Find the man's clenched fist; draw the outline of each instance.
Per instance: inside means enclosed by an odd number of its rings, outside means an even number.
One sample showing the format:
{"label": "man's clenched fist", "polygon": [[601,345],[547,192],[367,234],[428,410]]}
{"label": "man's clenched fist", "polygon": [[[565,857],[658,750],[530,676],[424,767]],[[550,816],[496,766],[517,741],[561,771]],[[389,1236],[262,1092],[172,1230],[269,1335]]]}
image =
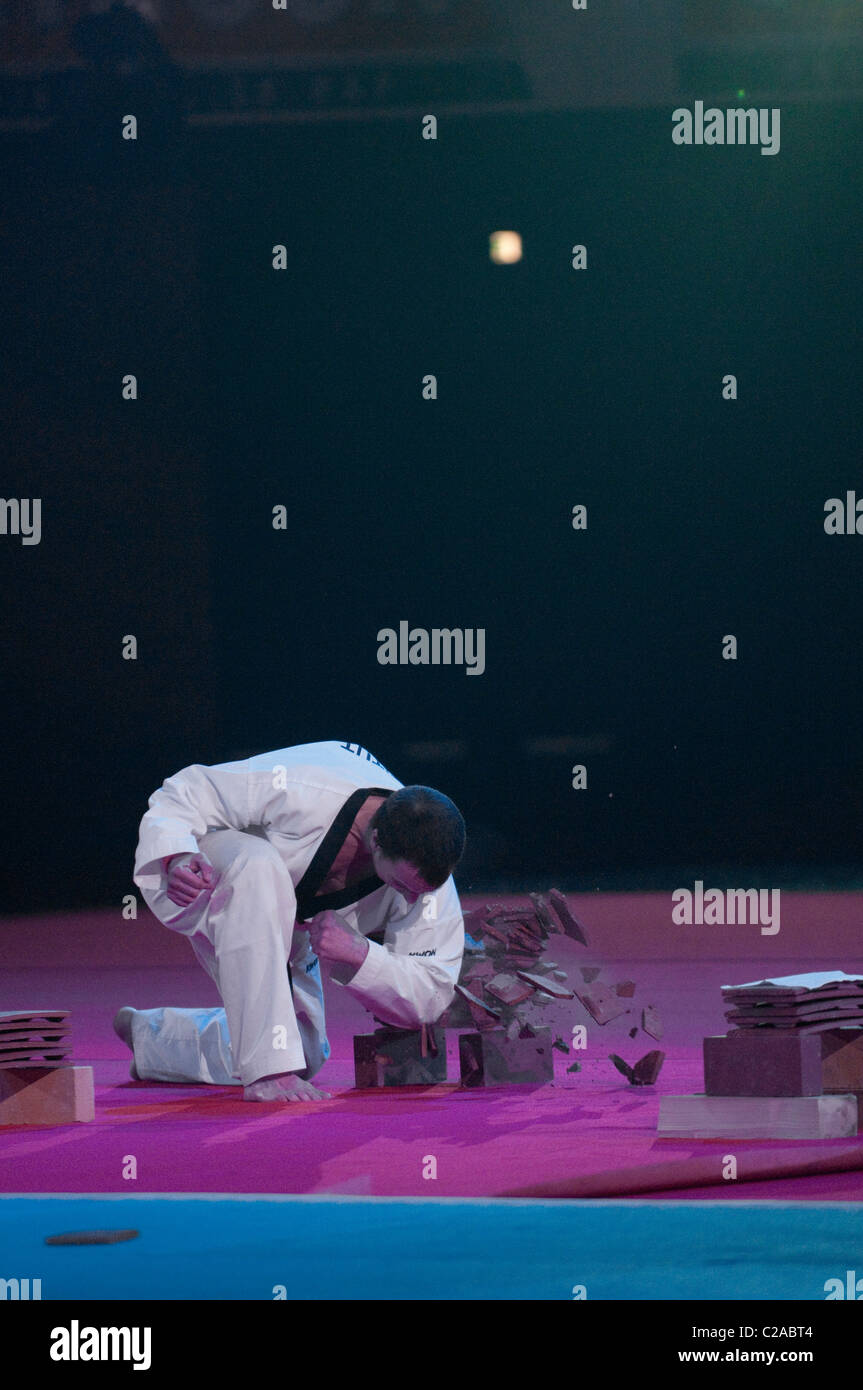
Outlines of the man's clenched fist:
{"label": "man's clenched fist", "polygon": [[366,938],[351,927],[349,923],[336,912],[329,910],[319,913],[306,923],[296,923],[297,929],[308,930],[312,950],[323,959],[335,962],[342,962],[359,967],[364,962],[369,948]]}
{"label": "man's clenched fist", "polygon": [[199,852],[194,854],[182,854],[170,857],[166,863],[167,883],[167,895],[171,901],[184,908],[194,902],[200,893],[211,886],[215,880],[215,870],[204,854]]}

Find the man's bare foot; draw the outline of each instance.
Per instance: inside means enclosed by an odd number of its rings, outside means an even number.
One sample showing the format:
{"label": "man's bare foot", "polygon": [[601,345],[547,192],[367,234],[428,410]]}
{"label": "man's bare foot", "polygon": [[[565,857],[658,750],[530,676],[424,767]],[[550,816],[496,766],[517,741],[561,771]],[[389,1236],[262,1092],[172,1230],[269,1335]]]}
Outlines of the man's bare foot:
{"label": "man's bare foot", "polygon": [[264,1101],[299,1102],[329,1099],[331,1095],[318,1089],[309,1082],[294,1074],[287,1073],[280,1076],[261,1079],[244,1087],[243,1099],[247,1101]]}

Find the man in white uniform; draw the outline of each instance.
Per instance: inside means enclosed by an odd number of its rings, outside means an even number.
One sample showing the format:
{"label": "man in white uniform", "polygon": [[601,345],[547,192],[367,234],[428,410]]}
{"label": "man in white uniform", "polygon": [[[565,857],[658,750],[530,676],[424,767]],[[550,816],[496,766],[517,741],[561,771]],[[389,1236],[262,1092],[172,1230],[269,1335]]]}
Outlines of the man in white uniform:
{"label": "man in white uniform", "polygon": [[[327,1098],[310,1082],[328,1057],[319,959],[329,962],[331,977],[367,1006],[382,1023],[410,1029],[436,1021],[452,999],[464,952],[463,917],[452,874],[465,846],[464,820],[445,795],[425,786],[405,787],[359,744],[323,742],[296,746],[217,766],[191,765],[168,779],[151,797],[140,828],[133,878],[149,907],[166,926],[188,936],[196,956],[218,986],[224,1009],[120,1009],[114,1026],[134,1052],[133,1075],[143,1079],[244,1085],[244,1099],[293,1101]],[[367,939],[382,930],[382,942]]]}

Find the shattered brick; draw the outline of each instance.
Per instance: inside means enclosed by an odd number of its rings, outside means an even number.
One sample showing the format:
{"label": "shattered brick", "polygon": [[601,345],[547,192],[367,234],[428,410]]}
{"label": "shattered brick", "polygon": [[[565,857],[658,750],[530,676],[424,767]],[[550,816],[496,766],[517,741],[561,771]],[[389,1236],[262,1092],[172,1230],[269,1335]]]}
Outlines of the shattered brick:
{"label": "shattered brick", "polygon": [[632,1067],[622,1058],[616,1054],[608,1055],[619,1072],[625,1076],[631,1085],[638,1086],[654,1084],[660,1072],[665,1056],[663,1052],[654,1050],[644,1056]]}
{"label": "shattered brick", "polygon": [[528,895],[534,907],[537,919],[543,931],[548,934],[562,934],[563,930],[559,923],[555,918],[552,913],[546,896],[540,893],[529,893]]}
{"label": "shattered brick", "polygon": [[508,941],[507,935],[484,920],[478,928],[479,933],[484,936],[489,936],[494,940],[506,945]]}
{"label": "shattered brick", "polygon": [[634,1076],[633,1085],[653,1085],[657,1079],[665,1059],[665,1053],[658,1050],[653,1050],[640,1059],[634,1067]]}
{"label": "shattered brick", "polygon": [[633,1070],[627,1062],[617,1054],[609,1054],[609,1058],[621,1074],[631,1083],[634,1075]]}
{"label": "shattered brick", "polygon": [[566,934],[586,947],[589,943],[586,933],[580,922],[576,919],[569,906],[564,895],[558,889],[551,889],[548,895],[548,899],[558,916]]}
{"label": "shattered brick", "polygon": [[538,990],[558,999],[570,999],[574,997],[574,992],[555,983],[547,977],[540,976],[523,971],[518,971],[518,977]]}
{"label": "shattered brick", "polygon": [[500,1017],[499,1012],[483,1000],[474,995],[462,985],[458,984],[455,987],[456,993],[467,1002],[472,1009],[476,1008],[487,1015],[496,1018]]}
{"label": "shattered brick", "polygon": [[515,1005],[530,997],[534,992],[534,986],[526,984],[511,975],[501,974],[494,977],[486,986],[487,991],[502,1002],[509,1005]]}
{"label": "shattered brick", "polygon": [[642,1030],[658,1041],[662,1038],[664,1029],[658,1012],[653,1005],[649,1005],[642,1011]]}
{"label": "shattered brick", "polygon": [[624,1013],[628,1012],[627,1006],[606,986],[600,983],[596,983],[589,988],[575,991],[576,996],[584,1006],[597,1023],[603,1025]]}
{"label": "shattered brick", "polygon": [[635,983],[631,981],[624,981],[617,984],[615,988],[616,994],[620,997],[633,997],[636,987]]}

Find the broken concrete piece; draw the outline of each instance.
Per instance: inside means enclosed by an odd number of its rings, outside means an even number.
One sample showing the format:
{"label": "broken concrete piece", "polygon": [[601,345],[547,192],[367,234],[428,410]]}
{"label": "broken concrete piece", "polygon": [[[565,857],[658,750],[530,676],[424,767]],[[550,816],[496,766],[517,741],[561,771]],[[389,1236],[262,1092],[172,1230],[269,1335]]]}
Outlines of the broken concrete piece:
{"label": "broken concrete piece", "polygon": [[528,895],[533,905],[538,922],[544,931],[548,934],[563,934],[563,929],[552,913],[546,895],[539,893],[529,893]]}
{"label": "broken concrete piece", "polygon": [[620,1073],[631,1083],[634,1075],[632,1067],[622,1058],[616,1054],[609,1054],[609,1058]]}
{"label": "broken concrete piece", "polygon": [[482,999],[474,995],[462,985],[458,984],[455,987],[455,991],[461,998],[465,1000],[472,1009],[476,1008],[488,1015],[496,1019],[500,1017],[499,1011]]}
{"label": "broken concrete piece", "polygon": [[652,1050],[639,1060],[633,1069],[634,1074],[633,1085],[653,1085],[658,1077],[665,1059],[665,1053],[658,1050]]}
{"label": "broken concrete piece", "polygon": [[642,1013],[642,1030],[658,1041],[662,1038],[664,1030],[658,1011],[651,1005],[647,1005]]}
{"label": "broken concrete piece", "polygon": [[506,933],[485,921],[480,924],[478,930],[482,936],[489,936],[494,940],[504,945],[508,945],[508,938]]}
{"label": "broken concrete piece", "polygon": [[518,978],[529,984],[535,989],[558,999],[570,999],[574,997],[574,991],[561,986],[551,979],[524,971],[518,971]]}
{"label": "broken concrete piece", "polygon": [[626,1004],[618,998],[609,987],[601,983],[596,983],[587,988],[574,991],[577,997],[597,1023],[604,1025],[622,1014],[629,1012]]}
{"label": "broken concrete piece", "polygon": [[655,1083],[665,1058],[665,1054],[657,1049],[645,1055],[632,1067],[616,1054],[610,1054],[610,1059],[621,1073],[627,1078],[631,1085],[636,1086],[651,1085]]}
{"label": "broken concrete piece", "polygon": [[515,1005],[530,997],[534,992],[535,987],[522,981],[511,975],[499,974],[487,983],[486,988],[487,992],[504,1003],[510,1005]]}
{"label": "broken concrete piece", "polygon": [[552,889],[548,894],[548,900],[558,916],[566,934],[585,946],[589,944],[585,930],[581,924],[575,917],[570,908],[564,895],[558,889]]}

